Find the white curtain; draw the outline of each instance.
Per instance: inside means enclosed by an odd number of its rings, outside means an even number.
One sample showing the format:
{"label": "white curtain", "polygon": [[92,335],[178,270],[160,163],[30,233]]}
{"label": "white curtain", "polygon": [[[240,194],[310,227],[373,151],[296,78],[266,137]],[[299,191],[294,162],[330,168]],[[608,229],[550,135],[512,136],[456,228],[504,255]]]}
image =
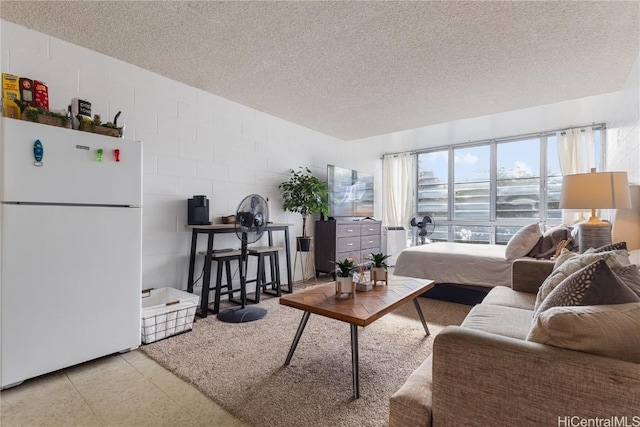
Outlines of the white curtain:
{"label": "white curtain", "polygon": [[385,155],[383,158],[383,226],[407,226],[415,209],[416,187],[416,154],[404,153],[403,154]]}
{"label": "white curtain", "polygon": [[[559,160],[561,172],[563,176],[573,174],[590,172],[590,169],[596,167],[595,151],[594,132],[591,128],[586,128],[582,129],[576,128],[563,131],[557,133],[557,143]],[[564,223],[570,225],[581,219],[584,213],[572,211],[563,210],[562,217]]]}

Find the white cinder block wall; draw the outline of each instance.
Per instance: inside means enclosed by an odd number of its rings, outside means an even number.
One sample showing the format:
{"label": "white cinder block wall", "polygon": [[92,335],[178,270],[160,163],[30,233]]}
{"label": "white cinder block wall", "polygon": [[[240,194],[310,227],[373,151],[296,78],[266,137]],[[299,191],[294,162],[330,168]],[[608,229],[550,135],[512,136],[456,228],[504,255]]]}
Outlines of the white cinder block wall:
{"label": "white cinder block wall", "polygon": [[[118,124],[125,123],[125,138],[143,141],[144,152],[143,253],[143,287],[186,287],[191,232],[184,227],[187,222],[186,200],[196,194],[204,194],[210,198],[212,219],[233,213],[244,196],[254,193],[269,197],[273,221],[292,223],[291,238],[301,234],[301,215],[283,212],[278,184],[288,178],[289,169],[308,165],[319,178],[326,179],[327,162],[373,174],[377,153],[356,151],[354,145],[282,120],[115,59],[3,20],[1,24],[1,71],[41,80],[49,86],[50,109],[66,109],[72,98],[77,97],[92,102],[92,113],[101,115],[103,121],[112,120],[118,111],[122,111]],[[216,247],[239,247],[239,242],[234,235],[216,237]],[[203,264],[201,259],[196,265],[196,276],[200,273]],[[200,238],[200,249],[206,249],[205,238]],[[312,222],[307,229],[313,234]]]}
{"label": "white cinder block wall", "polygon": [[640,185],[640,62],[640,55],[636,60],[624,87],[620,92],[611,114],[611,119],[608,125],[607,136],[608,151],[607,156],[607,170],[628,171],[629,182]]}

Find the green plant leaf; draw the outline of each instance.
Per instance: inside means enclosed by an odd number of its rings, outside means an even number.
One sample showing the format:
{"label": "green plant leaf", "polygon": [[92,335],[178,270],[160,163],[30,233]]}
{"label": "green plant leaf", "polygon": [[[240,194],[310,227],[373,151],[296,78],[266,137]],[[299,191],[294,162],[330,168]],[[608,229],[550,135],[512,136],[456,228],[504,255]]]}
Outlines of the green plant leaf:
{"label": "green plant leaf", "polygon": [[387,255],[383,253],[372,253],[369,255],[369,259],[374,263],[373,267],[380,268],[388,268],[388,266],[385,261],[387,259],[392,256],[391,255]]}
{"label": "green plant leaf", "polygon": [[278,188],[282,190],[283,204],[283,210],[298,213],[303,216],[303,237],[307,237],[306,230],[306,217],[316,213],[329,214],[328,195],[328,190],[327,183],[312,175],[311,171],[307,166],[306,168],[300,167],[298,171],[291,169],[289,180],[279,184]]}

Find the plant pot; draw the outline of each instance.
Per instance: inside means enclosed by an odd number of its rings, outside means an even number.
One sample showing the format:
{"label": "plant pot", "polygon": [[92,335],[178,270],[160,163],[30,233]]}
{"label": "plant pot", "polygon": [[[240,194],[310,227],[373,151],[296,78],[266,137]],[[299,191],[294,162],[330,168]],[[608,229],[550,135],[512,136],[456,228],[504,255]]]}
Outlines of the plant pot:
{"label": "plant pot", "polygon": [[342,277],[338,276],[335,283],[336,289],[336,294],[339,298],[343,293],[348,293],[352,298],[355,294],[355,283],[351,276],[347,277]]}
{"label": "plant pot", "polygon": [[52,126],[70,128],[71,126],[71,120],[67,119],[66,121],[62,118],[51,116],[44,114],[37,114],[37,117],[31,117],[26,114],[26,112],[22,112],[22,119],[24,120]]}
{"label": "plant pot", "polygon": [[296,245],[297,251],[302,252],[309,252],[311,249],[312,237],[297,237],[297,243]]}
{"label": "plant pot", "polygon": [[374,285],[376,285],[378,281],[382,281],[386,286],[387,282],[387,276],[388,272],[386,268],[382,267],[374,267],[372,268],[371,269],[371,279]]}
{"label": "plant pot", "polygon": [[113,137],[121,137],[122,133],[122,128],[112,128],[99,125],[93,125],[93,126],[89,123],[83,123],[85,122],[79,124],[79,130],[86,132],[90,132]]}

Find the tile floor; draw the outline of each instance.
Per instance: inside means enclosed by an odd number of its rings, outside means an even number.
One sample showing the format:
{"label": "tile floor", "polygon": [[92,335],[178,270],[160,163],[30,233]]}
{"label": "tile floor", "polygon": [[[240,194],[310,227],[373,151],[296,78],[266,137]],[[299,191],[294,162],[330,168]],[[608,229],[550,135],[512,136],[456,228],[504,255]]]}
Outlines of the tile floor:
{"label": "tile floor", "polygon": [[0,426],[8,427],[80,426],[84,427],[105,426],[129,427],[146,426],[217,426],[232,427],[245,425],[199,391],[161,366],[137,349],[128,353],[108,356],[26,381],[21,385],[0,392]]}
{"label": "tile floor", "polygon": [[[248,425],[234,417],[199,391],[155,362],[138,349],[127,353],[108,356],[29,380],[18,386],[0,392],[0,427],[66,427],[70,426],[93,427],[103,426],[124,427],[168,426],[175,427],[189,426],[238,427]],[[302,283],[296,282],[296,290],[331,280],[330,275]],[[262,296],[266,298],[273,298],[269,295]],[[222,306],[230,305],[223,301]]]}

